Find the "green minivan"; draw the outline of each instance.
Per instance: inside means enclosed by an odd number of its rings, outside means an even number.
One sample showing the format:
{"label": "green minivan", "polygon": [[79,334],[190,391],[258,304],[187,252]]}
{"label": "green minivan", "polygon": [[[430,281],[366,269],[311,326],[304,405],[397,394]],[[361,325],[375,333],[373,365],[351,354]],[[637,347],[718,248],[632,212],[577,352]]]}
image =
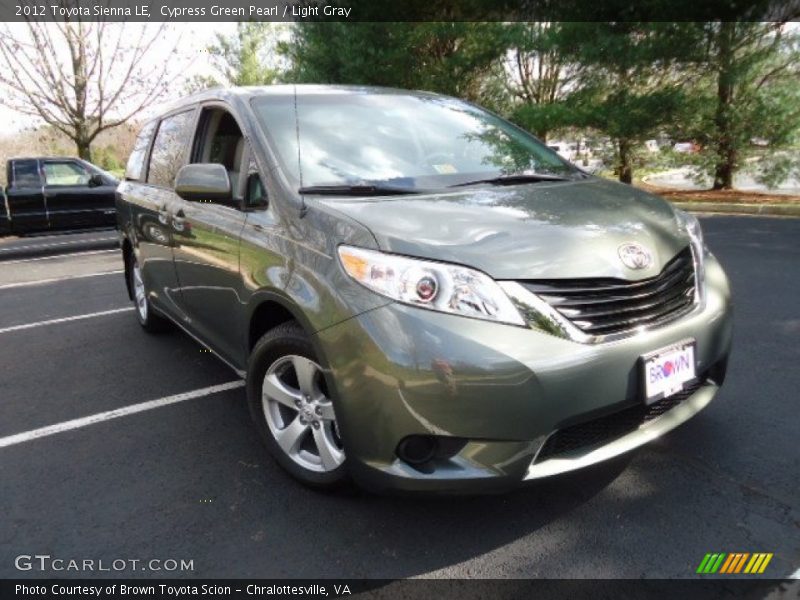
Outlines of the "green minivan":
{"label": "green minivan", "polygon": [[527,481],[589,466],[643,445],[691,418],[711,401],[724,381],[732,334],[730,291],[725,273],[705,245],[697,219],[640,190],[589,175],[516,126],[472,104],[437,94],[370,87],[285,85],[208,91],[182,100],[141,129],[117,195],[117,215],[128,290],[143,329],[154,333],[172,322],[205,345],[245,379],[252,420],[271,454],[292,476],[314,487],[333,487],[351,479],[371,489],[474,492],[510,489]]}

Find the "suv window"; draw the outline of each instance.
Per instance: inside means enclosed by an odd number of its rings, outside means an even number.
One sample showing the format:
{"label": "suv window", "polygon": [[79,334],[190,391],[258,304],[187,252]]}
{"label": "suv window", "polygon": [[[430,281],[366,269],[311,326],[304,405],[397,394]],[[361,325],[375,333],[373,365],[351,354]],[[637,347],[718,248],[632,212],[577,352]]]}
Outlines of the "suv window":
{"label": "suv window", "polygon": [[192,159],[192,163],[214,163],[223,165],[227,171],[231,184],[232,195],[236,199],[241,199],[243,183],[241,176],[243,161],[245,160],[247,144],[240,128],[234,117],[227,111],[215,108],[208,108],[203,110],[199,123]]}
{"label": "suv window", "polygon": [[137,137],[127,163],[126,172],[126,179],[142,181],[145,174],[145,169],[147,152],[154,130],[155,132],[156,122],[150,122],[143,127]]}
{"label": "suv window", "polygon": [[258,168],[252,157],[249,162],[248,175],[245,194],[245,205],[249,208],[265,208],[268,204],[268,198],[266,189],[258,172]]}
{"label": "suv window", "polygon": [[190,110],[166,118],[161,121],[153,146],[150,159],[147,182],[153,184],[165,187],[172,187],[178,170],[183,164],[185,155],[186,143],[190,136],[194,111]]}
{"label": "suv window", "polygon": [[69,186],[88,185],[91,175],[88,170],[81,165],[72,161],[63,161],[61,162],[45,162],[43,168],[46,185],[61,186]]}
{"label": "suv window", "polygon": [[16,160],[13,164],[13,187],[20,188],[41,187],[41,179],[38,167],[38,160]]}

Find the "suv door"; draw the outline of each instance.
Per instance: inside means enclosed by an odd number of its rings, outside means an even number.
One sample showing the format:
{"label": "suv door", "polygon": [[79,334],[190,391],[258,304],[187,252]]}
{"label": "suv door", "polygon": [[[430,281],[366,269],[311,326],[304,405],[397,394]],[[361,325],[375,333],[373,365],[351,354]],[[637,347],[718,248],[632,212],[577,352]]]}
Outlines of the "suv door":
{"label": "suv door", "polygon": [[114,191],[116,186],[112,185],[100,174],[92,170],[80,161],[65,159],[47,159],[42,161],[42,170],[44,177],[44,192],[51,228],[70,228],[93,227],[114,224]]}
{"label": "suv door", "polygon": [[[179,168],[185,164],[189,146],[188,142],[194,123],[196,111],[193,107],[164,117],[159,123],[150,123],[142,130],[130,158],[126,178],[132,184],[120,186],[122,199],[131,212],[130,219],[135,248],[150,301],[161,311],[180,321],[184,320],[180,300],[177,275],[173,260],[174,236],[182,233],[172,219],[180,200],[174,193],[174,180]],[[139,164],[142,155],[149,158]]]}
{"label": "suv door", "polygon": [[49,225],[47,209],[45,202],[39,164],[38,159],[16,159],[11,162],[10,173],[10,184],[6,191],[7,201],[13,230],[18,233],[47,229]]}
{"label": "suv door", "polygon": [[247,214],[241,210],[245,177],[240,177],[246,156],[246,141],[237,122],[228,110],[204,108],[199,119],[190,163],[224,163],[231,179],[233,200],[223,202],[205,202],[180,200],[175,214],[173,231],[175,264],[180,285],[183,310],[191,320],[193,329],[216,351],[235,366],[241,362],[242,323],[241,282],[239,270],[239,252],[240,236]]}

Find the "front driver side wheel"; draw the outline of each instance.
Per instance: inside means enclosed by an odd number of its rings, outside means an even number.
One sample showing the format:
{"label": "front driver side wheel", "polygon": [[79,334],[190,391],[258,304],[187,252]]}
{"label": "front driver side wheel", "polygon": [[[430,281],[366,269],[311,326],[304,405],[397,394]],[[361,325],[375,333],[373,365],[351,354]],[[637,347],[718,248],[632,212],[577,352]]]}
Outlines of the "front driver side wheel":
{"label": "front driver side wheel", "polygon": [[335,487],[347,479],[345,454],[333,406],[323,373],[307,335],[297,323],[285,323],[268,332],[256,344],[251,355],[248,371],[247,388],[250,411],[255,425],[270,453],[281,466],[297,479],[310,486],[321,488]]}

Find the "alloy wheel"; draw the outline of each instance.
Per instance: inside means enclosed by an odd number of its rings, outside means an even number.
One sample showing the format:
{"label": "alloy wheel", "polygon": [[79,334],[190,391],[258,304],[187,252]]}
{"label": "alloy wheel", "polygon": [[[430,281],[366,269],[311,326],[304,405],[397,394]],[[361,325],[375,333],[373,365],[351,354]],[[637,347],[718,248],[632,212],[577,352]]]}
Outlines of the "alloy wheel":
{"label": "alloy wheel", "polygon": [[148,306],[146,293],[140,269],[138,262],[134,262],[132,270],[133,272],[133,284],[136,307],[141,320],[146,322],[148,314]]}
{"label": "alloy wheel", "polygon": [[278,445],[286,455],[303,468],[317,472],[330,472],[339,467],[345,458],[333,408],[320,366],[310,359],[297,355],[288,355],[278,359],[267,369],[262,386],[262,405],[268,427]]}

